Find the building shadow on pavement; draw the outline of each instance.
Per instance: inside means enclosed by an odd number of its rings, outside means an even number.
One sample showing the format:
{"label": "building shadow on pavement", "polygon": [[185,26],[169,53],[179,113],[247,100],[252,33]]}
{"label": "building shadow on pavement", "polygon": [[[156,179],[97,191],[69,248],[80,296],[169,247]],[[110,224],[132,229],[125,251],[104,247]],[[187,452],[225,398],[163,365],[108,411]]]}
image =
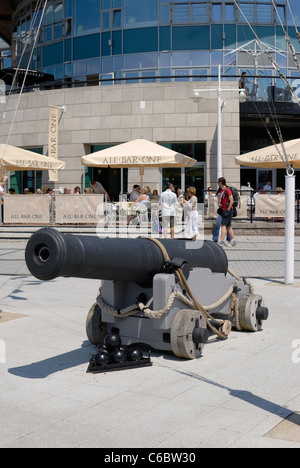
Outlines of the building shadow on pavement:
{"label": "building shadow on pavement", "polygon": [[229,395],[265,411],[271,414],[276,415],[284,419],[285,419],[294,412],[271,401],[256,395],[251,392],[246,390],[234,389],[218,383],[214,381],[198,375],[192,372],[187,372],[177,369],[173,369],[178,373],[186,376],[192,378],[196,379],[213,387],[217,387],[228,391]]}

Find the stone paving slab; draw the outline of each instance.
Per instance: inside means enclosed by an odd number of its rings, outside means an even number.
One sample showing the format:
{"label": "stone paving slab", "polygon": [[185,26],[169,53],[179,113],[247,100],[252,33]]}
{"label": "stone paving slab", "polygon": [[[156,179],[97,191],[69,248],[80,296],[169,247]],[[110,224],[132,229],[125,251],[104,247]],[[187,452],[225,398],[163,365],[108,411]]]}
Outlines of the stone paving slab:
{"label": "stone paving slab", "polygon": [[[95,375],[86,373],[89,360],[95,349],[87,340],[85,333],[85,320],[90,307],[95,301],[100,281],[60,278],[50,282],[42,282],[21,271],[24,266],[23,250],[26,244],[0,244],[0,249],[8,248],[7,255],[0,257],[0,267],[7,273],[0,275],[0,307],[6,314],[15,315],[15,320],[0,322],[0,345],[5,345],[5,363],[0,362],[0,448],[44,447],[155,448],[160,449],[177,448],[226,447],[272,447],[300,448],[300,444],[293,436],[274,438],[270,433],[293,413],[300,412],[300,353],[296,343],[300,343],[299,281],[292,286],[283,285],[282,275],[273,279],[269,267],[265,278],[251,278],[256,293],[261,294],[270,310],[270,317],[260,333],[232,332],[226,342],[211,337],[204,349],[203,357],[190,361],[181,360],[171,354],[152,353],[152,367]],[[228,256],[238,253],[238,259],[232,260],[232,266],[248,277],[251,263],[243,259],[243,250],[239,238],[238,250],[228,252]],[[253,261],[253,274],[259,272],[257,267]],[[269,243],[264,239],[260,242],[267,248]],[[10,263],[10,254],[16,259]],[[20,257],[14,255],[18,248]]]}

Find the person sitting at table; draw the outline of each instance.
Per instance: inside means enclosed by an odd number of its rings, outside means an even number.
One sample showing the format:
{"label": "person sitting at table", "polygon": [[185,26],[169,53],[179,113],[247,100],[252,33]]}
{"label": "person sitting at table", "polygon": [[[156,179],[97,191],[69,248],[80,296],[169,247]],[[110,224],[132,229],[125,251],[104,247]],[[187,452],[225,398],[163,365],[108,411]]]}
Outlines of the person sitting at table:
{"label": "person sitting at table", "polygon": [[131,220],[141,213],[147,212],[150,206],[150,198],[148,194],[148,187],[144,187],[141,191],[141,193],[134,203],[131,205],[130,210],[131,214],[132,215],[127,218],[127,224],[129,224]]}
{"label": "person sitting at table", "polygon": [[158,203],[160,198],[158,192],[155,188],[155,190],[153,190],[152,195],[152,201],[157,201]]}

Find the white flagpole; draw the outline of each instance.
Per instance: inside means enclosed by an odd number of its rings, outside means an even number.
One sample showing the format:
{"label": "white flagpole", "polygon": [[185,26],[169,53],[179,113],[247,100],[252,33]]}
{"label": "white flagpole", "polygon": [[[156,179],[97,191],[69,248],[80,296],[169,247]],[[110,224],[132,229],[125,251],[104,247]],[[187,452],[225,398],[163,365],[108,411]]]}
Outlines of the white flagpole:
{"label": "white flagpole", "polygon": [[285,284],[294,284],[295,255],[295,179],[294,170],[291,168],[289,168],[285,177],[286,206],[285,221]]}

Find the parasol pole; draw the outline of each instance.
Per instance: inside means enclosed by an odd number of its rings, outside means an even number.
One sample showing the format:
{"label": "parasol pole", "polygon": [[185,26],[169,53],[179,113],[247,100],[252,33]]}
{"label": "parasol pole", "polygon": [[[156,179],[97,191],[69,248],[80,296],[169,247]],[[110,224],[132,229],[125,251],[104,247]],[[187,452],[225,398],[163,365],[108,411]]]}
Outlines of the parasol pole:
{"label": "parasol pole", "polygon": [[1,146],[0,153],[0,170],[1,168],[0,176],[1,180],[3,179],[5,174],[5,170],[2,162],[2,157],[4,152],[3,147],[4,146]]}
{"label": "parasol pole", "polygon": [[140,177],[141,189],[143,188],[143,184],[144,170],[144,166],[140,166],[139,169]]}
{"label": "parasol pole", "polygon": [[285,284],[294,284],[294,277],[295,245],[295,180],[294,169],[291,167],[287,168],[287,173],[285,177],[286,206],[285,221]]}
{"label": "parasol pole", "polygon": [[5,171],[3,164],[0,162],[1,171],[0,174],[0,179],[2,180],[4,179]]}

